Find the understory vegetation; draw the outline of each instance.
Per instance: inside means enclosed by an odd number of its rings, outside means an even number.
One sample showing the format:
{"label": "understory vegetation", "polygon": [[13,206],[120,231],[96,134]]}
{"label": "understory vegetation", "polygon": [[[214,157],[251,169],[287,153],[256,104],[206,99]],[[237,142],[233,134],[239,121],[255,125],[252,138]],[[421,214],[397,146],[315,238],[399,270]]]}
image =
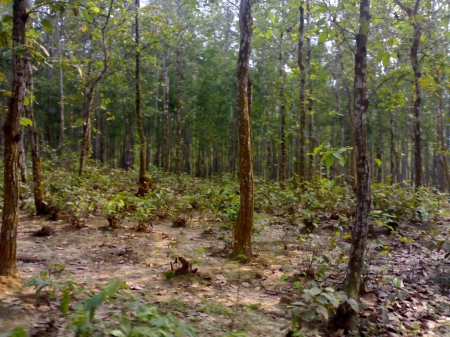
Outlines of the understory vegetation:
{"label": "understory vegetation", "polygon": [[[347,301],[364,317],[365,313],[379,311],[379,320],[361,328],[376,334],[386,331],[390,313],[415,293],[407,287],[408,275],[391,273],[398,267],[397,250],[408,250],[410,254],[419,243],[432,255],[441,257],[435,262],[438,270],[445,270],[445,262],[450,246],[446,241],[448,196],[427,188],[412,189],[406,184],[374,184],[373,189],[369,234],[371,241],[364,270],[362,295],[385,293],[384,287],[393,288],[376,307],[354,301],[341,292],[343,272],[347,264],[355,205],[355,196],[352,188],[318,176],[312,182],[299,184],[294,178],[283,185],[258,179],[255,183],[255,206],[256,216],[253,231],[254,258],[251,263],[236,263],[231,267],[225,261],[233,242],[232,231],[239,206],[238,181],[231,174],[203,179],[169,173],[150,167],[152,190],[144,197],[135,197],[137,173],[102,166],[90,161],[83,176],[77,175],[72,157],[61,157],[48,150],[43,165],[47,198],[54,207],[48,219],[39,219],[40,229],[32,232],[33,236],[55,237],[56,248],[67,235],[75,237],[91,229],[105,233],[105,240],[90,244],[118,248],[120,258],[138,250],[139,243],[128,242],[124,247],[108,241],[114,237],[146,235],[143,240],[151,240],[152,235],[168,243],[161,245],[153,241],[146,243],[146,253],[130,259],[135,269],[145,269],[156,264],[148,261],[150,255],[161,267],[154,275],[170,290],[177,281],[185,287],[199,286],[224,286],[228,280],[230,293],[236,297],[230,306],[205,296],[195,307],[174,295],[156,305],[154,299],[160,288],[139,292],[145,286],[137,286],[125,276],[120,281],[112,274],[99,281],[94,267],[87,278],[73,275],[66,257],[58,258],[54,256],[38,268],[39,272],[26,281],[25,286],[35,288],[36,301],[44,301],[61,315],[56,331],[73,331],[76,336],[192,336],[196,335],[245,336],[258,335],[253,329],[238,322],[242,311],[248,320],[263,314],[266,309],[263,300],[246,302],[249,288],[277,298],[279,313],[284,319],[275,326],[286,329],[291,336],[308,336],[312,322],[319,323],[329,319],[336,311],[340,303]],[[21,213],[28,217],[35,213],[30,185],[21,185]],[[202,331],[203,316],[222,316],[218,333]],[[441,272],[440,291],[446,293],[450,287],[450,279]],[[419,334],[425,327],[415,323],[404,330]],[[16,329],[5,336],[26,336],[25,327]],[[221,259],[219,272],[206,272],[214,264],[213,259]],[[195,233],[207,238],[205,242],[187,238]],[[255,274],[250,279],[245,276],[245,268],[253,268]],[[190,314],[194,309],[199,315],[194,320]],[[327,327],[322,322],[318,331],[326,331]],[[54,336],[47,327],[43,335]],[[157,227],[162,228],[161,239]]]}

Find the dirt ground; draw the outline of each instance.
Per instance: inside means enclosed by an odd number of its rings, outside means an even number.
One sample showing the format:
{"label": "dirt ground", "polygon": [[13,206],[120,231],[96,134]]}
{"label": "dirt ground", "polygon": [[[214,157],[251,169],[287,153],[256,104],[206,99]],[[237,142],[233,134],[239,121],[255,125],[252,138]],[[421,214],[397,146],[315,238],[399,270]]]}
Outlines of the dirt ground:
{"label": "dirt ground", "polygon": [[[332,263],[349,245],[342,237],[336,238],[340,247],[329,247],[334,235],[334,220],[324,220],[316,234],[302,234],[304,241],[297,239],[301,231],[297,226],[289,225],[274,215],[258,215],[253,248],[256,257],[249,263],[242,265],[227,258],[227,249],[230,233],[219,223],[192,213],[185,228],[174,228],[172,220],[164,219],[154,223],[151,233],[136,232],[133,228],[136,224],[125,221],[120,229],[109,230],[104,216],[94,216],[86,219],[86,227],[79,229],[73,227],[68,219],[51,222],[43,218],[21,215],[19,228],[18,257],[20,272],[24,280],[50,268],[55,262],[65,265],[64,273],[56,277],[65,277],[70,274],[82,283],[88,275],[100,286],[115,278],[123,279],[133,291],[147,299],[149,303],[157,304],[163,312],[169,312],[195,327],[199,336],[221,336],[233,331],[244,331],[249,336],[284,336],[287,332],[279,330],[290,323],[289,302],[300,299],[298,290],[292,281],[296,280],[306,285],[309,280],[302,274],[308,274],[312,278],[323,261],[316,258],[325,255],[331,259],[325,277],[316,277],[323,285],[338,289],[342,284],[346,263]],[[431,240],[427,230],[402,223],[399,230],[413,240],[399,240],[399,234],[389,236],[382,231],[375,233],[369,253],[370,269],[365,274],[366,288],[362,300],[367,307],[361,312],[362,336],[450,336],[450,306],[449,302],[450,276],[443,252],[432,251],[427,248]],[[64,322],[56,306],[36,300],[30,287],[17,293],[0,294],[0,332],[6,332],[18,325],[25,329],[29,336],[67,336],[67,332],[61,329]],[[163,272],[170,270],[170,263],[180,256],[194,263],[195,273],[179,276],[166,280]],[[305,330],[306,336],[326,336],[321,323],[308,325]],[[44,225],[51,225],[56,232],[47,238],[32,235]],[[438,229],[445,235],[447,222],[442,222]]]}

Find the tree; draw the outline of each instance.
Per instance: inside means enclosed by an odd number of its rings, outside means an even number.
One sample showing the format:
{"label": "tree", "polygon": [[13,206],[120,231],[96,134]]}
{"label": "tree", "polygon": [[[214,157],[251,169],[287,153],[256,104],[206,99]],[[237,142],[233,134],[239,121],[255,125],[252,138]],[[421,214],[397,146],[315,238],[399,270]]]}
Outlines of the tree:
{"label": "tree", "polygon": [[39,139],[33,109],[33,95],[34,87],[33,82],[32,65],[28,55],[26,59],[26,95],[28,102],[24,107],[25,115],[32,123],[28,126],[29,130],[31,147],[33,174],[33,192],[36,211],[36,215],[46,215],[50,213],[51,209],[49,205],[45,201],[44,187],[42,181],[42,173],[39,146]]}
{"label": "tree", "polygon": [[421,21],[417,17],[420,6],[420,0],[416,0],[415,3],[414,8],[409,8],[399,0],[394,0],[407,14],[412,23],[414,31],[413,40],[410,51],[410,60],[414,75],[414,82],[415,90],[413,96],[413,131],[414,153],[414,181],[416,189],[422,185],[422,139],[420,121],[422,97],[422,93],[420,84],[421,72],[418,56],[419,48],[422,32],[422,26]]}
{"label": "tree", "polygon": [[143,126],[142,116],[141,109],[141,92],[140,63],[141,59],[140,44],[140,31],[139,20],[140,0],[135,0],[135,39],[136,49],[135,78],[135,95],[136,113],[140,143],[140,155],[138,189],[137,196],[143,196],[148,193],[150,186],[150,179],[146,175],[146,164],[147,166],[146,150],[147,144]]}
{"label": "tree", "polygon": [[[367,135],[366,116],[369,105],[366,86],[367,80],[367,45],[370,22],[370,0],[362,0],[360,3],[360,24],[359,31],[356,36],[355,72],[354,83],[354,107],[355,149],[357,169],[357,179],[356,190],[357,204],[355,216],[355,224],[352,233],[352,241],[346,277],[344,283],[344,290],[349,298],[355,300],[358,298],[361,280],[361,276],[367,245],[368,223],[368,219],[370,211],[371,195],[371,181],[369,159],[369,153],[367,143]],[[344,302],[339,307],[336,314],[331,321],[331,328],[351,330],[356,326],[358,313],[352,307],[349,302]]]}
{"label": "tree", "polygon": [[[108,11],[106,15],[104,25],[100,28],[101,34],[101,45],[103,56],[102,63],[103,67],[100,73],[97,77],[86,83],[84,111],[83,134],[81,151],[80,156],[79,175],[82,175],[85,167],[86,158],[89,154],[91,135],[91,124],[92,104],[94,99],[94,95],[101,80],[108,74],[109,60],[106,44],[106,33],[114,5],[114,0],[111,0],[109,6]],[[89,62],[90,69],[92,69],[93,57],[92,42],[92,33],[90,39],[91,56]]]}
{"label": "tree", "polygon": [[253,35],[251,10],[252,4],[252,0],[241,0],[239,14],[240,38],[240,45],[237,66],[237,110],[238,132],[238,150],[239,170],[240,192],[240,202],[239,211],[234,231],[234,243],[232,256],[237,257],[244,254],[247,258],[251,256],[251,240],[253,221],[254,198],[253,179],[253,168],[252,149],[249,92],[250,83],[249,78],[249,65],[251,50],[252,35]]}
{"label": "tree", "polygon": [[18,147],[21,136],[20,118],[20,114],[23,109],[26,91],[27,58],[26,55],[26,26],[29,16],[27,12],[27,0],[13,0],[13,28],[12,32],[13,48],[13,72],[12,89],[9,104],[9,108],[3,128],[4,134],[4,202],[2,220],[2,225],[0,235],[0,276],[3,276],[10,280],[19,279],[19,274],[16,259],[16,248],[18,217],[19,187],[19,177],[18,164],[19,154]]}
{"label": "tree", "polygon": [[306,164],[307,160],[306,155],[306,72],[304,52],[304,25],[305,21],[304,12],[304,1],[301,1],[299,6],[300,16],[299,34],[298,49],[298,64],[300,71],[300,128],[299,151],[299,168],[298,173],[300,181],[303,182],[306,178]]}

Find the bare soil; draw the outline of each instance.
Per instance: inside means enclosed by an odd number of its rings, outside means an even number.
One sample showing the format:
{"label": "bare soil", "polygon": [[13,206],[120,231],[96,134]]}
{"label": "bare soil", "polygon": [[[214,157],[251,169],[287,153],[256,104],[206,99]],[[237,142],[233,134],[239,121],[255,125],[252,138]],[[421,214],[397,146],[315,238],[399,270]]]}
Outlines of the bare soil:
{"label": "bare soil", "polygon": [[[349,245],[343,238],[334,236],[334,221],[323,221],[316,234],[301,234],[305,241],[298,240],[300,226],[289,225],[274,215],[258,215],[253,251],[256,255],[248,264],[241,264],[227,258],[230,233],[220,222],[214,222],[197,214],[191,214],[185,228],[178,228],[168,219],[154,223],[151,233],[136,232],[136,223],[124,222],[121,228],[112,230],[107,227],[107,220],[101,215],[87,218],[85,228],[74,228],[68,220],[48,221],[43,218],[22,215],[20,219],[18,245],[18,258],[21,277],[25,280],[51,268],[56,263],[65,265],[64,273],[52,277],[59,278],[72,276],[82,283],[88,275],[100,286],[113,279],[119,278],[125,281],[131,289],[165,312],[169,312],[195,327],[199,336],[220,336],[233,331],[244,331],[249,336],[284,336],[287,332],[279,330],[290,323],[289,303],[300,299],[301,293],[293,282],[298,281],[305,286],[313,279],[339,290],[343,280],[346,262],[338,263],[333,262]],[[372,247],[369,251],[370,268],[365,275],[366,287],[361,299],[367,306],[361,313],[362,336],[450,336],[450,306],[449,302],[450,276],[443,252],[430,251],[427,247],[431,241],[429,234],[432,230],[401,223],[400,234],[389,235],[381,230],[373,233]],[[55,305],[40,298],[34,298],[32,288],[0,294],[0,332],[6,332],[18,325],[25,329],[29,336],[68,336],[62,328],[64,321]],[[171,270],[170,263],[180,256],[192,263],[196,272],[166,280],[163,272]],[[306,336],[327,336],[323,325],[318,321],[304,328]],[[54,234],[48,237],[39,237],[34,235],[44,224],[55,228]],[[324,254],[330,261],[324,277],[317,275]],[[401,232],[415,241],[400,242]],[[446,235],[447,222],[443,221],[438,229]],[[340,248],[331,246],[332,239],[339,242]],[[396,278],[402,279],[403,284],[395,283]]]}

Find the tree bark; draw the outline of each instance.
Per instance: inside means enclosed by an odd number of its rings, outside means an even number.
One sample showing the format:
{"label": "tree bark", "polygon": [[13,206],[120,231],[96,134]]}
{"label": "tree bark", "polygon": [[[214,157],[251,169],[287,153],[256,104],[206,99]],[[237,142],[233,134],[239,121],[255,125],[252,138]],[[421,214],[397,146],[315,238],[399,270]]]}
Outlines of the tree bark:
{"label": "tree bark", "polygon": [[0,275],[12,280],[19,278],[16,257],[16,249],[18,218],[19,186],[19,175],[18,164],[19,154],[18,147],[21,137],[20,118],[20,114],[23,108],[26,89],[26,53],[20,52],[26,48],[26,22],[28,18],[27,9],[25,0],[14,0],[13,5],[13,28],[12,32],[13,48],[13,75],[11,95],[9,103],[9,108],[3,128],[4,134],[4,202],[2,218],[2,223],[0,235]]}
{"label": "tree bark", "polygon": [[34,88],[32,72],[32,66],[28,57],[26,63],[26,86],[29,97],[29,104],[25,106],[25,116],[32,121],[32,125],[29,126],[29,130],[31,142],[32,165],[33,171],[33,192],[36,211],[36,215],[45,215],[50,214],[50,207],[44,200],[45,193],[44,192],[44,187],[42,181],[42,173],[40,155],[38,134],[33,109],[33,96]]}
{"label": "tree bark", "polygon": [[[101,41],[103,57],[103,68],[101,72],[97,77],[91,84],[87,84],[87,88],[85,108],[84,115],[83,132],[83,136],[80,156],[79,175],[82,176],[85,166],[86,158],[89,153],[91,137],[91,118],[92,104],[95,92],[100,82],[107,74],[109,66],[109,59],[107,50],[106,45],[106,33],[113,8],[114,4],[114,0],[111,0],[110,3],[104,25],[102,26],[101,31]],[[92,56],[91,58],[91,66],[92,64]]]}
{"label": "tree bark", "polygon": [[243,255],[248,259],[251,255],[251,240],[253,221],[254,198],[253,177],[252,143],[251,134],[249,91],[249,63],[250,59],[252,35],[253,35],[251,10],[252,4],[252,0],[241,0],[239,15],[240,37],[240,44],[237,68],[237,99],[238,133],[239,176],[240,184],[240,205],[237,220],[234,231],[234,243],[232,256],[239,257]]}
{"label": "tree bark", "polygon": [[64,122],[64,105],[65,107],[64,98],[64,81],[63,64],[62,60],[63,60],[61,45],[61,41],[59,31],[59,23],[60,21],[62,26],[62,20],[57,19],[57,24],[56,32],[57,36],[57,43],[59,63],[59,92],[60,98],[59,105],[60,109],[59,114],[59,147],[62,148],[64,144],[64,131],[65,127]]}
{"label": "tree bark", "polygon": [[420,120],[421,114],[421,109],[422,93],[420,85],[421,71],[418,58],[418,54],[422,30],[422,25],[416,18],[420,5],[421,0],[416,0],[414,8],[410,8],[405,5],[399,0],[394,0],[407,14],[412,23],[414,31],[413,42],[410,51],[410,60],[414,75],[414,83],[415,89],[413,97],[413,127],[412,134],[414,150],[413,149],[414,157],[414,184],[416,188],[422,187],[423,180],[422,157],[421,149],[422,147],[422,140]]}
{"label": "tree bark", "polygon": [[300,16],[299,36],[298,47],[298,64],[300,71],[300,130],[298,168],[298,174],[300,182],[304,182],[306,179],[307,156],[306,153],[306,121],[306,72],[304,50],[304,24],[305,20],[304,11],[304,1],[301,1],[299,6]]}
{"label": "tree bark", "polygon": [[140,63],[141,59],[140,48],[140,22],[139,18],[140,6],[140,0],[135,0],[135,42],[136,46],[135,65],[135,103],[138,132],[140,140],[140,159],[139,168],[138,189],[137,196],[143,196],[147,194],[150,188],[151,183],[150,179],[146,176],[147,156],[146,150],[147,144],[143,125],[141,109],[141,93],[140,70]]}
{"label": "tree bark", "polygon": [[355,187],[357,182],[356,171],[355,141],[354,110],[353,104],[352,95],[349,84],[345,76],[345,70],[344,65],[342,59],[342,55],[339,43],[336,47],[337,57],[339,61],[340,76],[345,90],[347,95],[347,109],[349,114],[350,124],[350,133],[351,145],[352,149],[350,153],[349,168],[350,182],[351,186]]}
{"label": "tree bark", "polygon": [[[181,41],[183,37],[183,29],[179,28],[180,29],[177,35],[176,56],[176,64],[177,86],[177,97],[176,118],[177,124],[175,146],[175,171],[177,174],[181,174],[182,164],[182,132],[183,122],[182,115],[183,111],[182,88],[182,76],[181,53]],[[185,4],[178,0],[177,2],[179,27],[182,27],[182,7]]]}
{"label": "tree bark", "polygon": [[163,118],[164,122],[163,139],[163,157],[162,159],[163,163],[163,167],[165,171],[169,171],[169,81],[167,61],[167,50],[164,50],[162,54],[163,60],[163,84],[164,82],[163,89]]}
{"label": "tree bark", "polygon": [[281,124],[281,153],[280,172],[280,176],[281,186],[285,186],[284,185],[287,175],[286,176],[287,155],[287,151],[286,128],[286,110],[284,92],[284,72],[283,49],[283,41],[284,33],[282,30],[280,34],[279,53],[279,100]]}
{"label": "tree bark", "polygon": [[19,143],[19,166],[20,170],[21,182],[24,184],[28,184],[28,175],[26,163],[26,156],[24,144],[24,131],[22,128],[21,137]]}
{"label": "tree bark", "polygon": [[[361,275],[364,262],[367,244],[368,224],[368,219],[370,211],[371,195],[369,155],[367,143],[367,135],[366,116],[369,105],[367,94],[366,82],[367,78],[367,45],[370,22],[370,0],[362,0],[360,3],[360,27],[356,39],[355,69],[354,90],[354,111],[357,170],[357,183],[356,188],[357,204],[355,216],[355,225],[352,232],[352,241],[346,277],[344,283],[344,290],[349,298],[357,300],[358,298],[361,280]],[[331,321],[331,328],[338,329],[352,330],[356,326],[358,314],[346,301],[339,306],[336,314]]]}

